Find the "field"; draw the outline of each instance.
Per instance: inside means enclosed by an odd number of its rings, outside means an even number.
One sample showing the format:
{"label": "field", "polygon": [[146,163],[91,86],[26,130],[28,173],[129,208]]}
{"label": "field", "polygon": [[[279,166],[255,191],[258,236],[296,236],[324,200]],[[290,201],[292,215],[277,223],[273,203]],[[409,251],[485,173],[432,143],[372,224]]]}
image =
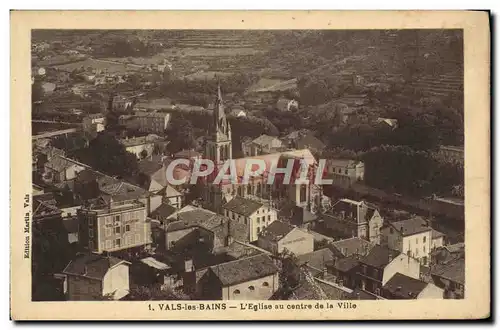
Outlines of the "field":
{"label": "field", "polygon": [[53,68],[64,71],[70,72],[77,69],[89,69],[87,68],[105,70],[109,73],[113,73],[124,74],[137,71],[142,70],[142,65],[120,63],[108,60],[102,59],[87,59],[82,61],[53,66]]}

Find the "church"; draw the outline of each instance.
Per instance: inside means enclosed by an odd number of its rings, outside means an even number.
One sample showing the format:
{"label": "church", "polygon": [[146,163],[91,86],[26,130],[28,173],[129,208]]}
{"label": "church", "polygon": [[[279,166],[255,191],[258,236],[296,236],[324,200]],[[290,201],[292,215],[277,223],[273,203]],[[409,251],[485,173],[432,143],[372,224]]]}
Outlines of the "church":
{"label": "church", "polygon": [[217,170],[203,184],[203,197],[204,207],[220,213],[224,204],[228,202],[235,196],[258,200],[276,208],[280,202],[285,200],[297,206],[312,210],[322,194],[321,187],[314,185],[314,180],[309,179],[310,184],[294,184],[292,179],[289,184],[284,184],[277,176],[272,185],[268,183],[268,177],[273,163],[278,164],[278,168],[286,168],[289,160],[294,160],[294,165],[291,176],[299,176],[300,164],[307,164],[309,174],[313,173],[317,166],[317,161],[308,149],[296,150],[292,149],[281,152],[261,155],[246,158],[234,159],[238,179],[242,178],[249,159],[258,159],[265,162],[266,168],[261,176],[251,177],[247,184],[222,181],[219,185],[210,183],[214,179],[226,160],[232,159],[232,147],[231,126],[226,116],[220,84],[219,83],[213,114],[213,122],[211,126],[211,133],[206,143],[204,157],[213,161]]}

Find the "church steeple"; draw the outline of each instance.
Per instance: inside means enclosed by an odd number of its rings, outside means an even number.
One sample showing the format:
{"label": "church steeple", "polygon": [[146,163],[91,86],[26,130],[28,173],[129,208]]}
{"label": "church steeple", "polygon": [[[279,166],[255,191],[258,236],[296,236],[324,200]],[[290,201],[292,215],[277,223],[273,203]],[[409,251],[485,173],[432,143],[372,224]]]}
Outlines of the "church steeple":
{"label": "church steeple", "polygon": [[224,140],[224,138],[230,139],[228,133],[230,130],[225,113],[224,105],[222,95],[221,89],[220,82],[218,82],[217,95],[215,103],[214,114],[214,134],[217,140]]}
{"label": "church steeple", "polygon": [[217,90],[217,94],[214,106],[213,115],[213,126],[211,134],[211,139],[207,144],[206,157],[213,160],[217,165],[232,157],[232,152],[231,129],[225,114],[224,105],[221,89],[220,82],[218,82]]}

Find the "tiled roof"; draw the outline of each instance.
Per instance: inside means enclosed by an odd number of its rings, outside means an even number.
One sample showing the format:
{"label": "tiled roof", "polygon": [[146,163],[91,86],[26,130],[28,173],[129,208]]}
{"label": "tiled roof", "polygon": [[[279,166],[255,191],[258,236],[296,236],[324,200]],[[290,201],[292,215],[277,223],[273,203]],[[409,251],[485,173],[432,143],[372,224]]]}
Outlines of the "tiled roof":
{"label": "tiled roof", "polygon": [[359,259],[354,256],[349,256],[351,257],[341,258],[337,259],[327,263],[327,267],[331,267],[345,273],[350,271],[354,268],[359,265]]}
{"label": "tiled roof", "polygon": [[235,196],[232,200],[224,205],[223,208],[232,212],[242,215],[247,216],[251,215],[263,206],[263,204],[254,200],[243,198],[239,196]]}
{"label": "tiled roof", "polygon": [[277,241],[281,240],[283,238],[289,233],[296,227],[287,223],[280,221],[273,221],[272,223],[265,228],[261,235],[263,237],[270,240]]}
{"label": "tiled roof", "polygon": [[432,229],[432,239],[441,238],[439,237],[443,237],[446,235],[436,230]]}
{"label": "tiled roof", "polygon": [[323,248],[325,249],[317,250],[312,252],[297,256],[298,261],[299,265],[307,264],[308,267],[312,267],[317,271],[322,271],[326,265],[326,263],[334,259],[334,255],[332,251],[328,248]]}
{"label": "tiled roof", "polygon": [[179,210],[167,203],[163,203],[151,213],[151,217],[154,218],[161,220],[164,220],[177,211]]}
{"label": "tiled roof", "polygon": [[262,146],[267,146],[272,144],[275,140],[282,142],[276,137],[271,136],[264,134],[260,136],[252,141],[252,143]]}
{"label": "tiled roof", "polygon": [[129,264],[128,262],[114,257],[108,257],[100,255],[94,254],[83,254],[85,255],[80,255],[70,262],[63,271],[64,274],[73,275],[77,275],[94,279],[102,280],[110,268],[111,268],[121,263],[125,263]]}
{"label": "tiled roof", "polygon": [[392,222],[390,225],[392,226],[399,232],[404,236],[409,236],[423,232],[430,231],[431,229],[425,220],[421,217],[416,217],[402,221]]}
{"label": "tiled roof", "polygon": [[437,276],[444,278],[463,285],[465,282],[465,259],[463,258],[451,260],[444,264],[439,264],[431,269],[431,274]]}
{"label": "tiled roof", "polygon": [[51,158],[45,165],[47,167],[54,170],[59,172],[64,170],[68,168],[73,165],[77,165],[86,167],[86,166],[70,159],[57,155]]}
{"label": "tiled roof", "polygon": [[261,278],[278,273],[278,268],[273,262],[270,257],[265,254],[259,254],[261,255],[252,256],[244,259],[240,259],[209,267],[211,270],[224,286],[228,286]]}
{"label": "tiled roof", "polygon": [[224,221],[225,217],[217,215],[212,212],[200,208],[196,208],[198,209],[182,212],[177,213],[177,219],[179,220],[173,222],[168,225],[167,230],[169,232],[180,230],[191,227],[195,226],[199,226],[210,230],[220,225]]}
{"label": "tiled roof", "polygon": [[330,244],[345,256],[347,257],[355,254],[364,255],[368,254],[371,248],[375,245],[361,238],[356,237],[350,238],[333,242]]}
{"label": "tiled roof", "polygon": [[383,287],[384,290],[389,292],[393,295],[401,298],[408,299],[414,299],[427,287],[428,283],[421,281],[422,280],[412,278],[400,273],[395,273]]}
{"label": "tiled roof", "polygon": [[400,251],[393,250],[386,247],[383,247],[379,245],[375,245],[368,254],[360,260],[363,263],[377,268],[384,267],[390,263],[390,261],[400,255]]}

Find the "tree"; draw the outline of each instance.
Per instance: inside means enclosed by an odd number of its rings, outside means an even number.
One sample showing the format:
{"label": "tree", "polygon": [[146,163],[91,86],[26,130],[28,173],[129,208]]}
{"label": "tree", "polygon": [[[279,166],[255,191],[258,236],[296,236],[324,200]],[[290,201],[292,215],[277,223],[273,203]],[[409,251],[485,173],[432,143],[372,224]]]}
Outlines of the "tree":
{"label": "tree", "polygon": [[192,123],[188,120],[181,113],[177,113],[173,115],[166,132],[167,137],[170,142],[166,147],[170,153],[175,153],[182,150],[187,149],[191,149],[196,147],[196,142],[194,136],[194,129]]}
{"label": "tree", "polygon": [[110,175],[115,175],[125,177],[135,175],[138,171],[138,162],[135,155],[126,151],[125,147],[112,135],[105,131],[98,133],[98,136],[89,143],[89,147],[85,151],[85,157],[89,164],[96,169]]}

